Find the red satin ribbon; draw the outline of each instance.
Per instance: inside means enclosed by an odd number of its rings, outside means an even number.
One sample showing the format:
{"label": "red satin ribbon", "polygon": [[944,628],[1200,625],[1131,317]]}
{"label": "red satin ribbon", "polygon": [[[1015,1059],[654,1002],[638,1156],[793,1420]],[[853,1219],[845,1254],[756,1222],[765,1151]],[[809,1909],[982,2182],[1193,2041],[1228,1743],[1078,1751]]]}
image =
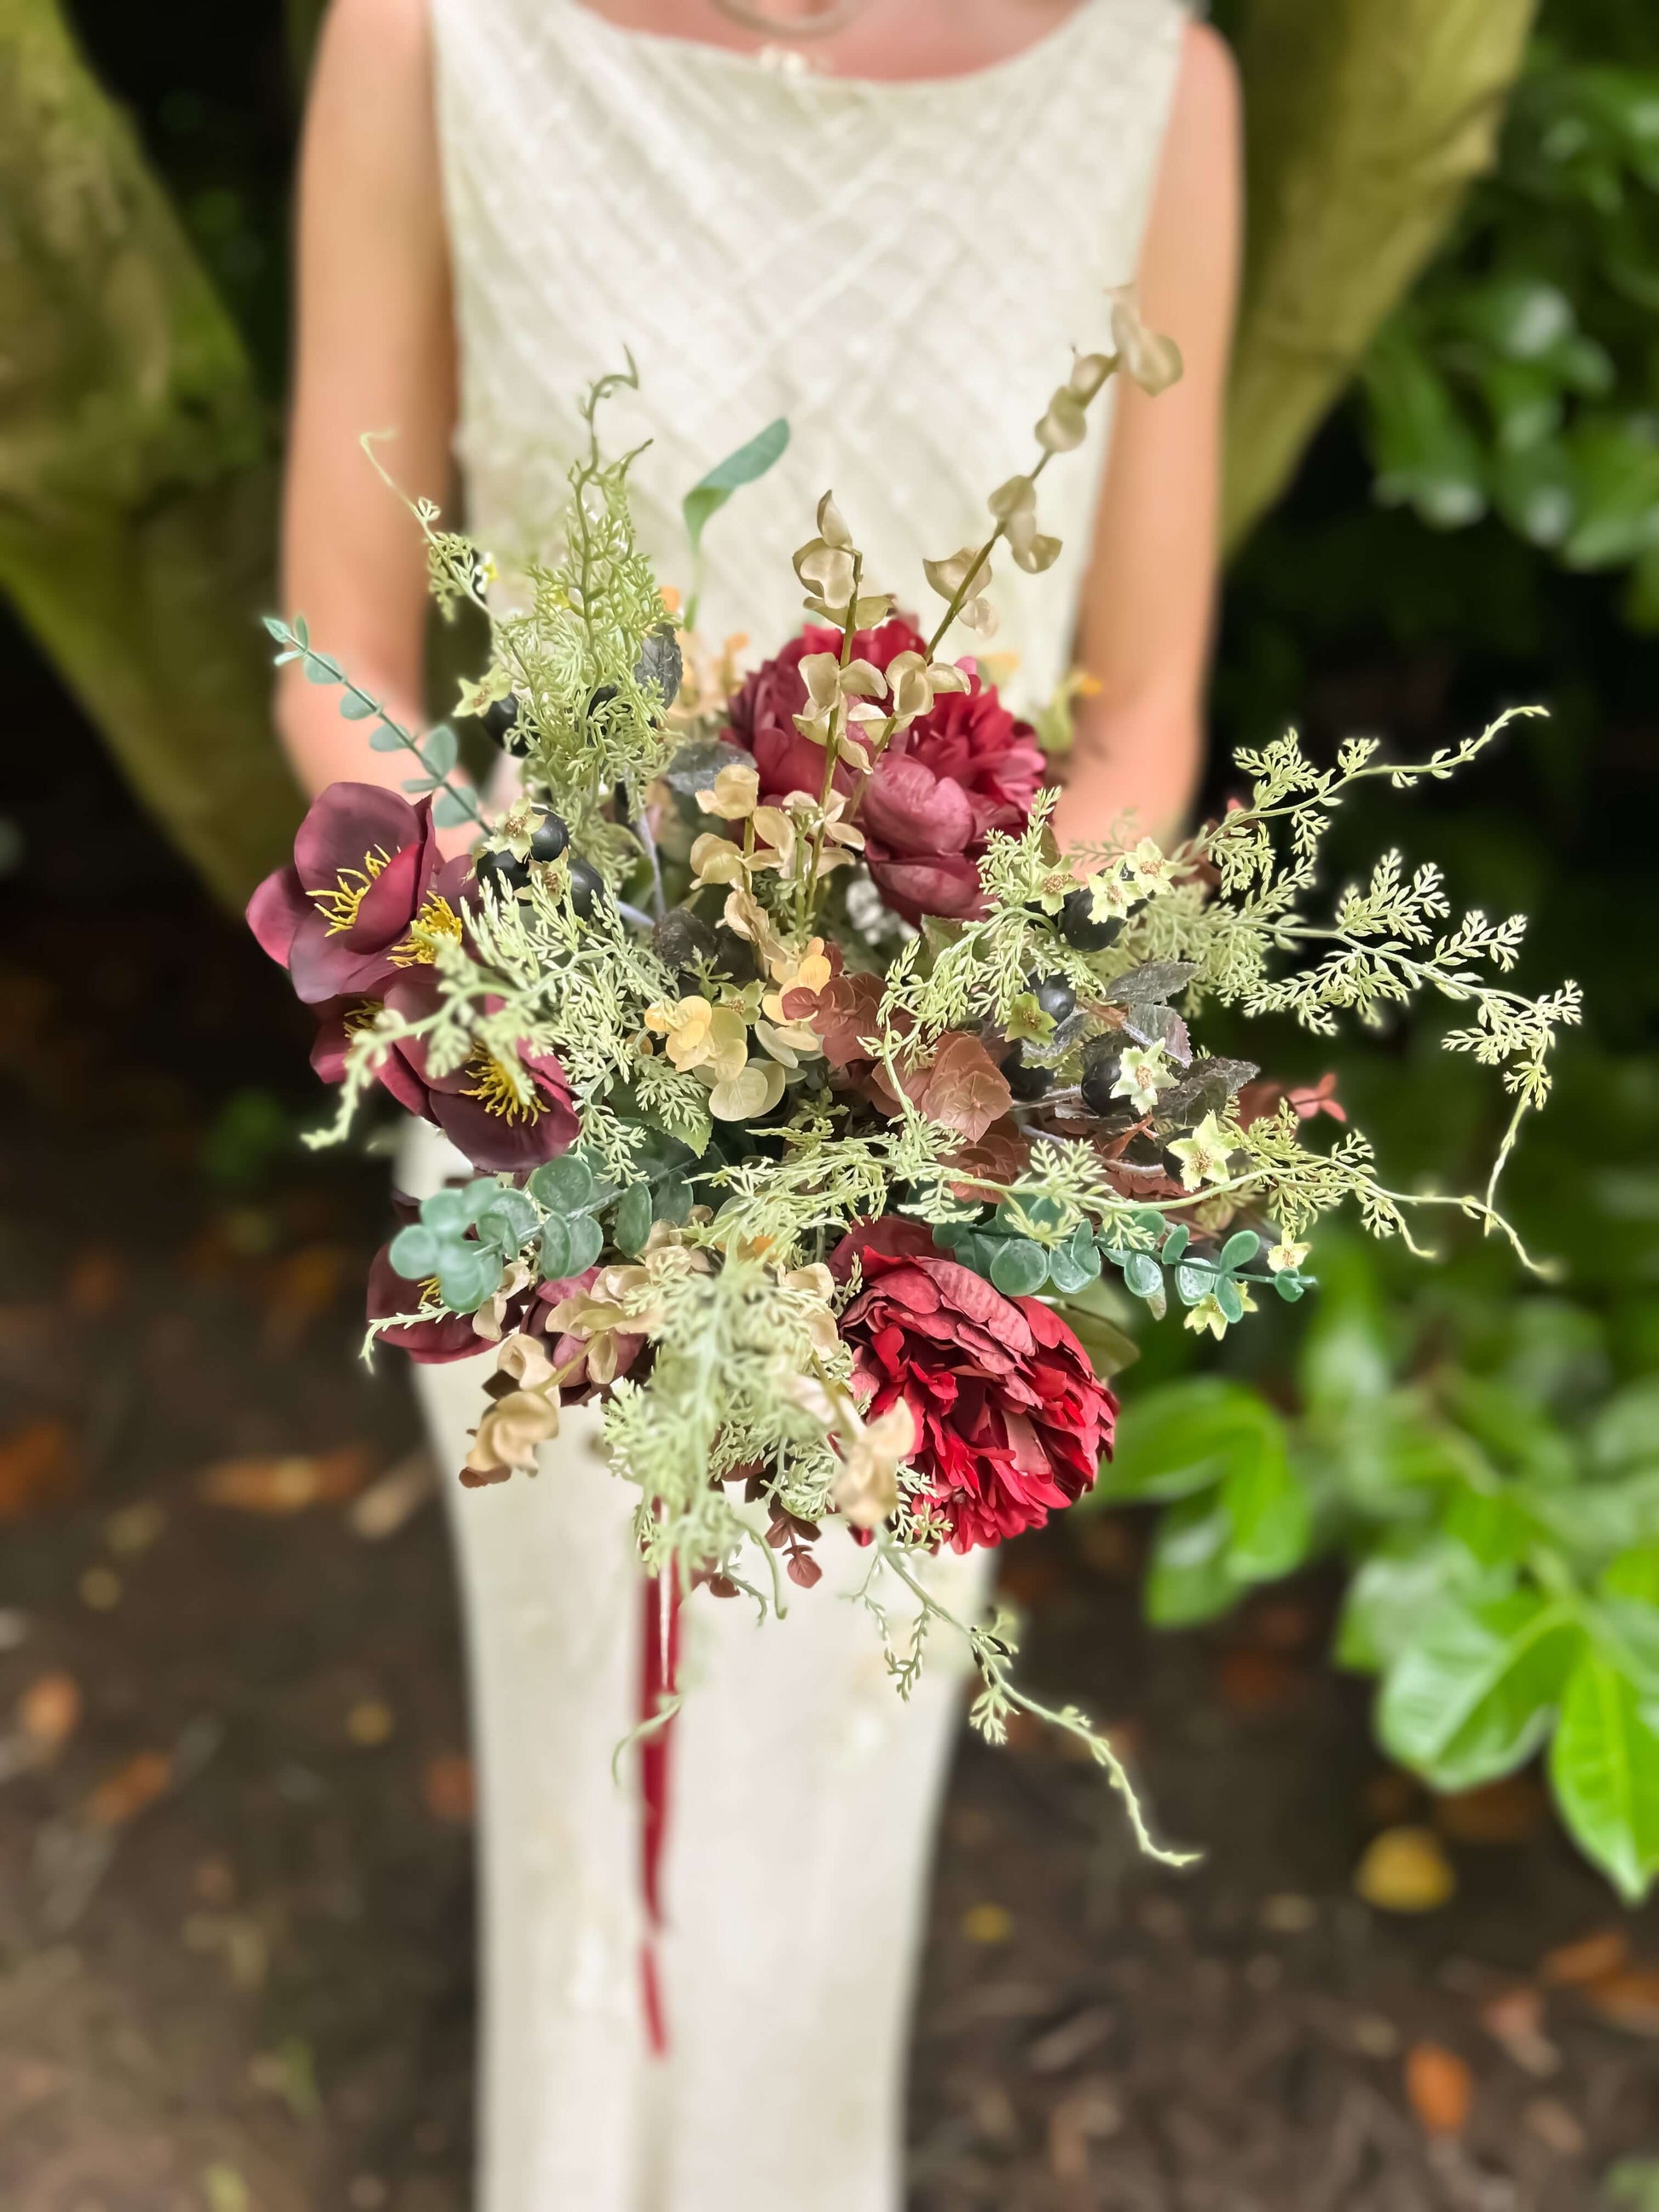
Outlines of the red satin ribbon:
{"label": "red satin ribbon", "polygon": [[[658,1940],[662,1926],[662,1863],[668,1821],[672,1738],[674,1723],[670,1718],[643,1740],[641,1746],[641,1873],[646,1926],[641,1956],[642,1999],[649,2046],[653,2056],[663,2057],[668,2049],[668,2030],[659,1972]],[[640,1719],[645,1723],[657,1718],[660,1699],[676,1695],[679,1644],[679,1594],[677,1571],[672,1563],[644,1584]]]}

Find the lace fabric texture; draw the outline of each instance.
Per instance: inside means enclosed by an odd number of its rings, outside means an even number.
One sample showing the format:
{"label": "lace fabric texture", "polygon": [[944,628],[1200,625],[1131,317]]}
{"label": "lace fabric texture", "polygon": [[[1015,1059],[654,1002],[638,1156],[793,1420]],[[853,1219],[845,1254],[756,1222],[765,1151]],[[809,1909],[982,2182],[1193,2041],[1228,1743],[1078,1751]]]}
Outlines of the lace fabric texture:
{"label": "lace fabric texture", "polygon": [[[784,461],[709,526],[701,629],[714,640],[740,630],[769,653],[799,627],[801,597],[789,563],[831,486],[866,555],[870,580],[926,616],[921,562],[984,535],[987,494],[1032,456],[1032,426],[1078,347],[1107,342],[1107,288],[1133,279],[1186,16],[1178,0],[1090,0],[1035,46],[985,71],[927,82],[872,83],[771,68],[744,53],[623,31],[573,0],[434,0],[443,161],[462,352],[461,455],[471,525],[506,568],[546,544],[582,434],[576,396],[632,349],[642,382],[611,419],[612,441],[652,440],[635,474],[641,535],[664,581],[687,586],[690,563],[679,501],[708,468],[781,414],[793,429]],[[994,591],[1003,623],[989,649],[1018,655],[1014,696],[1032,704],[1065,674],[1091,534],[1106,427],[1098,418],[1088,449],[1055,463],[1042,480],[1042,524],[1066,544],[1055,569],[1033,579],[1001,562]]]}

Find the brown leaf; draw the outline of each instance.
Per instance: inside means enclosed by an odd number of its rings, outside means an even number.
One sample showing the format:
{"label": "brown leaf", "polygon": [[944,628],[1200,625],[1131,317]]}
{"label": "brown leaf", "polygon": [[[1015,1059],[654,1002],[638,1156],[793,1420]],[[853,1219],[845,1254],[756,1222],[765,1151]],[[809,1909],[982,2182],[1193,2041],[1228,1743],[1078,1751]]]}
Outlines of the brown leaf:
{"label": "brown leaf", "polygon": [[424,1807],[434,1818],[445,1824],[458,1826],[470,1826],[475,1816],[476,1790],[474,1771],[471,1759],[464,1753],[436,1753],[427,1760],[422,1773],[421,1790]]}
{"label": "brown leaf", "polygon": [[122,1826],[164,1795],[172,1783],[173,1769],[171,1756],[159,1752],[144,1752],[136,1754],[98,1785],[85,1802],[83,1811],[86,1820],[94,1826],[112,1828]]}
{"label": "brown leaf", "polygon": [[18,1727],[43,1759],[53,1756],[72,1735],[80,1720],[82,1709],[82,1692],[74,1676],[61,1671],[39,1676],[22,1693],[16,1708]]}
{"label": "brown leaf", "polygon": [[1481,2007],[1479,2016],[1482,2026],[1517,2066],[1537,2077],[1547,2077],[1559,2069],[1560,2053],[1543,2032],[1544,2009],[1542,1996],[1528,1984],[1519,1984],[1491,1998]]}
{"label": "brown leaf", "polygon": [[316,1504],[337,1503],[356,1495],[373,1473],[376,1457],[373,1446],[349,1445],[324,1455],[256,1455],[219,1462],[205,1469],[198,1479],[198,1493],[206,1503],[242,1511],[275,1516],[297,1513]]}
{"label": "brown leaf", "polygon": [[118,1255],[106,1249],[94,1249],[83,1253],[73,1265],[64,1290],[71,1311],[82,1319],[99,1319],[112,1310],[126,1285],[126,1269]]}
{"label": "brown leaf", "polygon": [[63,1419],[48,1417],[35,1420],[0,1440],[0,1523],[15,1522],[70,1500],[81,1488],[81,1468],[73,1435]]}
{"label": "brown leaf", "polygon": [[1635,1966],[1591,1983],[1583,1990],[1585,2000],[1605,2021],[1630,2033],[1659,2039],[1659,1968]]}
{"label": "brown leaf", "polygon": [[1407,2098],[1422,2127],[1431,2135],[1444,2136],[1459,2135],[1466,2125],[1473,2100],[1474,2077],[1466,2062],[1455,2053],[1435,2043],[1419,2043],[1411,2048],[1405,2061],[1405,2083]]}
{"label": "brown leaf", "polygon": [[1630,1945],[1627,1933],[1620,1929],[1608,1928],[1549,1951],[1541,1960],[1540,1972],[1546,1984],[1562,1986],[1583,1986],[1620,1972],[1628,1960]]}

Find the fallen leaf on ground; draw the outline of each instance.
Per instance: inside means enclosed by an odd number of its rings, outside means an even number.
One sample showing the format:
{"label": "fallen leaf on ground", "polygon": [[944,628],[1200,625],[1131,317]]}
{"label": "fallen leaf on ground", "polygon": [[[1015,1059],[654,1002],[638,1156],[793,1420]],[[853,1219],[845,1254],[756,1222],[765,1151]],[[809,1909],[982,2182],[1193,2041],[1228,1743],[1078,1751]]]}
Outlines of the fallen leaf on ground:
{"label": "fallen leaf on ground", "polygon": [[1549,1816],[1549,1802],[1542,1788],[1529,1776],[1514,1774],[1474,1790],[1436,1797],[1432,1813],[1437,1828],[1452,1840],[1462,1844],[1494,1845],[1521,1842],[1543,1826]]}
{"label": "fallen leaf on ground", "polygon": [[1405,2083],[1407,2098],[1422,2127],[1432,2136],[1453,2136],[1461,2133],[1467,2122],[1473,2099],[1474,2081],[1469,2067],[1456,2053],[1433,2043],[1419,2043],[1407,2052],[1405,2066]]}
{"label": "fallen leaf on ground", "polygon": [[1546,2097],[1534,2100],[1526,2107],[1525,2118],[1529,2130],[1559,2155],[1571,2157],[1581,2154],[1586,2147],[1584,2130],[1570,2109],[1557,2098]]}
{"label": "fallen leaf on ground", "polygon": [[1629,1937],[1624,1930],[1610,1927],[1549,1951],[1540,1964],[1540,1977],[1547,1984],[1578,1986],[1601,1979],[1623,1969],[1629,1957]]}
{"label": "fallen leaf on ground", "polygon": [[173,1778],[173,1762],[168,1754],[153,1751],[137,1753],[99,1784],[85,1802],[82,1812],[87,1821],[96,1827],[112,1828],[122,1826],[165,1794]]}
{"label": "fallen leaf on ground", "polygon": [[1480,2008],[1479,2018],[1483,2027],[1522,2069],[1540,2078],[1558,2071],[1561,2063],[1559,2051],[1543,2032],[1544,2008],[1541,1995],[1529,1985],[1521,1984],[1492,1997]]}
{"label": "fallen leaf on ground", "polygon": [[52,1757],[74,1733],[82,1715],[82,1699],[79,1685],[73,1675],[60,1671],[40,1675],[21,1694],[16,1709],[17,1723],[22,1733],[42,1757]]}
{"label": "fallen leaf on ground", "polygon": [[365,1541],[381,1541],[398,1533],[438,1491],[437,1471],[429,1454],[423,1448],[406,1455],[374,1481],[356,1497],[348,1511],[352,1533]]}
{"label": "fallen leaf on ground", "polygon": [[32,1422],[0,1440],[0,1522],[16,1522],[72,1499],[81,1486],[81,1467],[72,1432],[64,1420],[48,1416]]}
{"label": "fallen leaf on ground", "polygon": [[120,1297],[126,1281],[126,1269],[119,1255],[107,1249],[94,1249],[83,1253],[76,1261],[66,1282],[65,1291],[68,1304],[77,1316],[86,1319],[98,1319],[112,1311]]}
{"label": "fallen leaf on ground", "polygon": [[473,1820],[475,1809],[475,1781],[471,1761],[463,1753],[435,1753],[426,1763],[422,1774],[422,1796],[428,1814],[447,1825],[467,1826]]}
{"label": "fallen leaf on ground", "polygon": [[1000,1944],[1010,1939],[1013,1926],[1012,1916],[1006,1906],[987,1901],[970,1907],[963,1914],[962,1932],[969,1942],[983,1945]]}
{"label": "fallen leaf on ground", "polygon": [[1054,2107],[1048,2118],[1048,2151],[1050,2169],[1057,2179],[1080,2182],[1088,2178],[1091,2142],[1116,2135],[1123,2124],[1122,2111],[1109,2086],[1104,2082],[1085,2085]]}
{"label": "fallen leaf on ground", "polygon": [[348,1711],[345,1722],[346,1735],[353,1744],[364,1748],[378,1747],[389,1741],[395,1729],[395,1716],[388,1705],[378,1698],[365,1698],[356,1702]]}
{"label": "fallen leaf on ground", "polygon": [[1605,1977],[1583,1987],[1583,1998],[1602,2020],[1627,2032],[1647,2037],[1659,2037],[1659,1969],[1638,1966]]}
{"label": "fallen leaf on ground", "polygon": [[1373,1839],[1362,1857],[1353,1876],[1353,1887],[1362,1899],[1380,1910],[1398,1913],[1426,1913],[1446,1905],[1457,1887],[1454,1870],[1434,1831],[1413,1826],[1389,1828]]}
{"label": "fallen leaf on ground", "polygon": [[111,1514],[105,1522],[104,1538],[110,1549],[120,1556],[137,1556],[150,1547],[165,1530],[167,1517],[165,1509],[155,1501],[140,1501]]}
{"label": "fallen leaf on ground", "polygon": [[322,1455],[252,1455],[219,1462],[207,1468],[198,1478],[198,1492],[204,1502],[236,1510],[276,1516],[298,1513],[317,1504],[339,1502],[356,1495],[372,1474],[375,1458],[373,1447],[356,1443]]}
{"label": "fallen leaf on ground", "polygon": [[1276,1651],[1242,1645],[1224,1652],[1218,1668],[1218,1686],[1223,1702],[1233,1711],[1250,1718],[1283,1711],[1301,1700],[1308,1688],[1306,1672]]}

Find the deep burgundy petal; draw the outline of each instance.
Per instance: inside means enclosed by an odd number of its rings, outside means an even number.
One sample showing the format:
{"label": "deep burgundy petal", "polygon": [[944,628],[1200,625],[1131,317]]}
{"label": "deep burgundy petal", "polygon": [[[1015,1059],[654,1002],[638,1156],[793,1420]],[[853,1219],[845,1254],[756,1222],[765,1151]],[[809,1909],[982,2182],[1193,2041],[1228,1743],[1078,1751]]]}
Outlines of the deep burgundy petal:
{"label": "deep burgundy petal", "polygon": [[312,805],[295,837],[295,866],[307,890],[331,890],[343,872],[362,870],[366,855],[378,850],[388,859],[421,837],[422,824],[415,807],[401,794],[381,787],[355,782],[337,782],[328,786]]}
{"label": "deep burgundy petal", "polygon": [[247,922],[260,947],[277,963],[289,966],[293,939],[299,925],[315,912],[295,870],[291,866],[276,871],[264,880],[253,894],[246,910]]}

